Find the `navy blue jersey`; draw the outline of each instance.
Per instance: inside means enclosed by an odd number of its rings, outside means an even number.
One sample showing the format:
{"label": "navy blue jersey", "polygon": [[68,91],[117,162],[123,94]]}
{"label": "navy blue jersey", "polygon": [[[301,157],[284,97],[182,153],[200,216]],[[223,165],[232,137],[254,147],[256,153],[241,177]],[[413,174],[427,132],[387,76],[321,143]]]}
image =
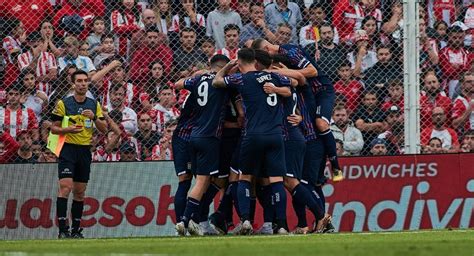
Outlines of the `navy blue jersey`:
{"label": "navy blue jersey", "polygon": [[236,88],[241,94],[245,116],[245,126],[244,135],[258,135],[281,134],[283,113],[281,98],[276,94],[266,94],[263,89],[263,85],[268,82],[272,83],[276,86],[290,86],[291,82],[288,78],[275,73],[271,73],[263,71],[253,71],[243,74],[233,74],[224,78],[225,84],[227,87]]}
{"label": "navy blue jersey", "polygon": [[298,126],[294,126],[290,123],[288,122],[287,117],[291,115],[297,114],[298,97],[297,94],[296,90],[294,88],[290,88],[291,90],[292,95],[291,97],[283,98],[283,108],[284,112],[283,117],[283,136],[285,141],[292,140],[305,140],[301,131],[301,128]]}
{"label": "navy blue jersey", "polygon": [[318,72],[318,76],[309,78],[307,78],[307,81],[311,86],[314,94],[321,90],[322,86],[332,86],[332,83],[327,75],[323,73],[321,69],[318,69],[315,60],[305,51],[300,46],[288,44],[280,46],[279,50],[279,54],[287,56],[289,61],[291,64],[288,68],[297,70],[302,69],[306,67],[311,64],[316,68]]}
{"label": "navy blue jersey", "polygon": [[195,95],[195,103],[194,107],[195,117],[195,125],[192,130],[191,137],[215,137],[220,138],[222,131],[222,126],[224,118],[226,104],[228,100],[228,91],[224,89],[212,87],[212,82],[215,76],[215,73],[209,73],[184,80],[184,88],[188,90]]}
{"label": "navy blue jersey", "polygon": [[189,141],[194,124],[195,119],[194,116],[194,110],[196,102],[194,93],[190,93],[185,100],[182,107],[176,128],[174,132],[174,135],[186,141]]}
{"label": "navy blue jersey", "polygon": [[296,88],[297,94],[298,107],[303,118],[303,120],[300,125],[302,129],[306,141],[308,141],[316,139],[316,135],[315,124],[317,110],[316,107],[316,102],[315,97],[311,89],[308,85],[303,86],[299,86]]}

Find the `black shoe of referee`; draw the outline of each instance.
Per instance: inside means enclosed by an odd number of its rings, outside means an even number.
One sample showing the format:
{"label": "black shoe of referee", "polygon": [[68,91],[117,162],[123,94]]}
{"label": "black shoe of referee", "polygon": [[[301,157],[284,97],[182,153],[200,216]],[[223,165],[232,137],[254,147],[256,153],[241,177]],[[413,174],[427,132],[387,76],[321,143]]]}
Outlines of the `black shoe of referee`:
{"label": "black shoe of referee", "polygon": [[71,230],[71,235],[69,236],[73,239],[83,239],[84,237],[82,233],[83,229],[82,228],[78,228],[80,229],[74,230],[75,229]]}
{"label": "black shoe of referee", "polygon": [[67,239],[71,238],[71,235],[68,229],[64,230],[60,230],[58,234],[58,239]]}

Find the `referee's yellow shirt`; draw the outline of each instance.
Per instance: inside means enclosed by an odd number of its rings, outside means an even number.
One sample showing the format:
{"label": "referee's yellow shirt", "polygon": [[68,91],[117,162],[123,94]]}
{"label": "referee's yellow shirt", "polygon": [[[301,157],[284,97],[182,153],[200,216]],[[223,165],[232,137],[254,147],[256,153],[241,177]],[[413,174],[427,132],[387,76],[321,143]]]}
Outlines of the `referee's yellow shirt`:
{"label": "referee's yellow shirt", "polygon": [[74,125],[79,125],[83,126],[83,130],[81,132],[74,134],[70,133],[66,134],[65,142],[70,144],[83,145],[90,145],[94,129],[94,121],[82,115],[82,111],[89,109],[93,112],[96,118],[103,118],[102,109],[99,102],[90,98],[86,97],[86,100],[83,102],[77,102],[73,96],[69,96],[58,101],[56,106],[52,113],[52,121],[62,121],[64,116],[69,116],[69,126]]}

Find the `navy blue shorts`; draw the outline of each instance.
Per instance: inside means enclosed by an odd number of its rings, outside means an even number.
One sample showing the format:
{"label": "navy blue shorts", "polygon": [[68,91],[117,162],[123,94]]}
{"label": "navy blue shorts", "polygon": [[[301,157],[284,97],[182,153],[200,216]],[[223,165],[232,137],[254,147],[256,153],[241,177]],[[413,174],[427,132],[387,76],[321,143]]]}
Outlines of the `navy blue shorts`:
{"label": "navy blue shorts", "polygon": [[306,141],[306,151],[304,159],[303,170],[302,179],[301,177],[301,182],[314,185],[319,183],[324,176],[324,170],[323,166],[325,166],[326,160],[325,162],[326,157],[323,144],[321,140],[317,139],[316,140]]}
{"label": "navy blue shorts", "polygon": [[221,138],[220,148],[219,173],[218,177],[223,178],[228,176],[231,169],[232,162],[235,152],[238,148],[240,144],[240,136],[238,137],[225,137]]}
{"label": "navy blue shorts", "polygon": [[315,94],[316,106],[316,117],[324,119],[329,125],[331,118],[335,101],[335,92],[333,87],[331,86],[327,86]]}
{"label": "navy blue shorts", "polygon": [[273,177],[283,176],[286,175],[285,154],[283,138],[281,134],[276,134],[272,135],[253,135],[245,136],[242,140],[240,154],[240,170],[243,175],[253,175],[257,176],[262,170],[266,170],[266,175]]}
{"label": "navy blue shorts", "polygon": [[84,145],[78,145],[65,143],[62,148],[58,160],[58,179],[68,178],[72,178],[74,182],[87,183],[90,178],[92,155],[90,150],[90,146]]}
{"label": "navy blue shorts", "polygon": [[195,162],[195,166],[193,166],[193,173],[196,175],[219,175],[219,156],[220,140],[214,137],[192,137],[190,141],[190,149],[193,161],[193,165]]}
{"label": "navy blue shorts", "polygon": [[306,142],[303,140],[290,140],[284,142],[285,148],[285,153],[286,171],[287,169],[286,176],[293,178],[301,179],[306,148]]}
{"label": "navy blue shorts", "polygon": [[178,176],[186,174],[191,173],[191,159],[189,142],[177,136],[173,135],[172,140],[173,159],[175,168],[176,175]]}

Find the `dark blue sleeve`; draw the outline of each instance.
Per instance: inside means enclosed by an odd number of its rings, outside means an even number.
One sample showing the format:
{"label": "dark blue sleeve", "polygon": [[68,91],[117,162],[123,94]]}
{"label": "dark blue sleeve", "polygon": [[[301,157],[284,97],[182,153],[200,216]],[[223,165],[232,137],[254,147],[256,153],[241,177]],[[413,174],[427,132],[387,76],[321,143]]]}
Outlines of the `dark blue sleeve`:
{"label": "dark blue sleeve", "polygon": [[308,65],[312,63],[307,59],[302,51],[297,47],[292,47],[288,49],[286,49],[288,58],[292,64],[292,65],[296,66],[301,69],[302,69],[308,66]]}
{"label": "dark blue sleeve", "polygon": [[194,76],[196,77],[189,78],[184,81],[184,89],[191,91],[193,90],[193,88],[197,87],[200,80],[201,76]]}
{"label": "dark blue sleeve", "polygon": [[290,78],[287,77],[279,74],[277,73],[272,73],[273,78],[277,81],[278,81],[278,85],[277,83],[276,86],[281,87],[286,87],[284,86],[291,87],[291,82]]}
{"label": "dark blue sleeve", "polygon": [[243,78],[242,74],[238,73],[236,74],[234,74],[224,77],[224,84],[227,86],[225,87],[235,88],[237,89],[243,85]]}

